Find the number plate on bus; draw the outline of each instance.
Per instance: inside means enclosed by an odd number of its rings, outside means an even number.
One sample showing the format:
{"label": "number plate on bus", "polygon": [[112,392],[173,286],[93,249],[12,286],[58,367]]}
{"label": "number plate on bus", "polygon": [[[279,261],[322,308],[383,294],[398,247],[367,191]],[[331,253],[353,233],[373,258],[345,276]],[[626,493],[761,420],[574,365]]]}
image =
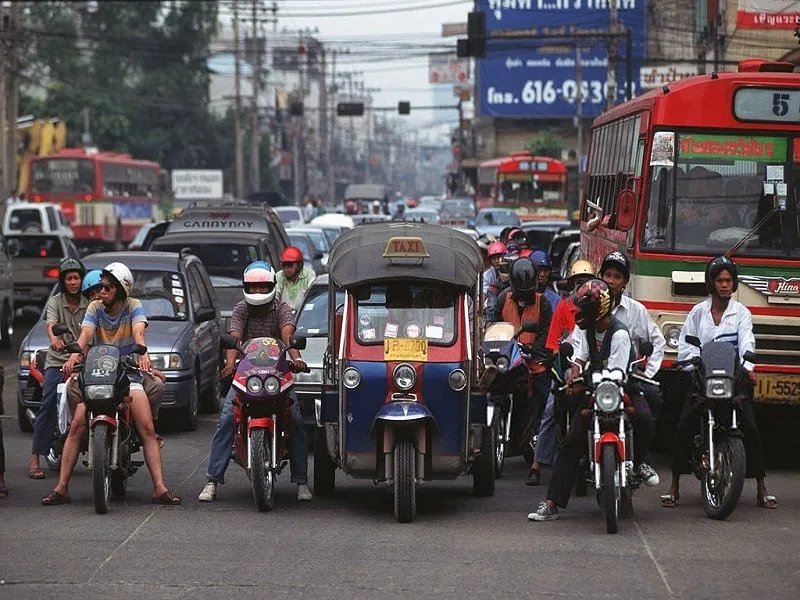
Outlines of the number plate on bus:
{"label": "number plate on bus", "polygon": [[403,338],[384,339],[384,359],[388,361],[419,361],[423,362],[427,360],[428,352],[428,341],[425,339]]}
{"label": "number plate on bus", "polygon": [[774,373],[757,373],[757,378],[755,390],[755,397],[756,401],[765,402],[796,402],[800,403],[800,375],[794,375]]}

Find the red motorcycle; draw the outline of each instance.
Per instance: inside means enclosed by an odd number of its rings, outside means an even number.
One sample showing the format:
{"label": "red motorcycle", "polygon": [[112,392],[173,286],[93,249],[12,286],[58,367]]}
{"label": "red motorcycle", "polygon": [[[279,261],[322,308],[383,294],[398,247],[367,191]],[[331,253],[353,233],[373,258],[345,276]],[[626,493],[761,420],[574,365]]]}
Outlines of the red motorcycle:
{"label": "red motorcycle", "polygon": [[254,498],[259,511],[268,511],[274,507],[275,480],[289,462],[291,408],[293,400],[290,394],[294,384],[291,361],[287,360],[287,354],[290,349],[305,349],[305,338],[293,336],[288,347],[276,339],[268,337],[253,338],[239,345],[232,336],[222,335],[222,347],[226,349],[237,349],[242,355],[238,363],[232,384],[237,393],[233,401],[234,427],[234,461],[245,469],[252,485]]}

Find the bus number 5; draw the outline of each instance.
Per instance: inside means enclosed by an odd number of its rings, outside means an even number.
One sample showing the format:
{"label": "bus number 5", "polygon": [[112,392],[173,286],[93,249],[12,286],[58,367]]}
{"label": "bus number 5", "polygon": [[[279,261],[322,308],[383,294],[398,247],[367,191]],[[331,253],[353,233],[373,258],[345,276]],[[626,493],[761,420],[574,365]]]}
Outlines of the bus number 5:
{"label": "bus number 5", "polygon": [[788,112],[789,108],[788,101],[790,97],[789,94],[777,93],[773,93],[773,102],[772,111],[775,116],[780,117],[785,116]]}

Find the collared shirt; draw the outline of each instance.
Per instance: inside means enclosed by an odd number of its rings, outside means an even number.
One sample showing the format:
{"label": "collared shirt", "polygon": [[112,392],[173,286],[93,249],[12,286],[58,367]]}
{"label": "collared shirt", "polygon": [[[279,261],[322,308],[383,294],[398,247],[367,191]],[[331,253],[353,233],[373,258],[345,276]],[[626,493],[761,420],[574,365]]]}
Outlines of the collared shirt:
{"label": "collared shirt", "polygon": [[[67,341],[73,341],[78,339],[82,323],[89,303],[87,299],[81,294],[77,307],[73,311],[69,306],[66,294],[58,293],[48,299],[45,309],[45,315],[46,323],[54,325],[65,324],[72,335],[72,340],[67,339]],[[71,353],[65,350],[58,352],[49,347],[44,368],[60,368],[65,364]]]}
{"label": "collared shirt", "polygon": [[641,303],[623,294],[619,303],[612,311],[612,315],[626,326],[635,349],[644,341],[649,340],[653,346],[653,351],[645,368],[644,375],[649,378],[653,378],[660,368],[664,357],[665,338],[650,316],[646,308]]}
{"label": "collared shirt", "polygon": [[[697,336],[702,344],[712,341],[727,341],[733,344],[740,359],[746,351],[755,352],[755,338],[753,333],[752,316],[748,308],[736,300],[731,299],[720,320],[719,325],[715,324],[711,311],[712,298],[710,297],[693,307],[686,319],[680,333],[678,349],[678,360],[683,361],[700,354],[700,349],[686,342],[686,335]],[[742,365],[749,370],[753,370],[753,364],[745,361]]]}
{"label": "collared shirt", "polygon": [[485,297],[488,293],[490,285],[494,284],[500,289],[500,283],[499,276],[496,269],[494,267],[490,267],[484,271],[482,275],[482,290]]}
{"label": "collared shirt", "polygon": [[101,300],[95,300],[89,304],[81,327],[88,327],[92,329],[97,344],[106,344],[116,346],[121,354],[126,354],[133,350],[135,343],[133,335],[133,325],[143,322],[147,327],[147,319],[141,302],[137,299],[127,297],[122,308],[115,318],[109,317]]}
{"label": "collared shirt", "polygon": [[[628,372],[631,347],[631,338],[628,332],[624,329],[620,329],[615,332],[610,344],[610,353],[606,363],[607,369],[620,369],[625,372]],[[573,332],[574,358],[581,361],[585,364],[589,362],[589,346],[586,331],[576,326]],[[596,332],[596,339],[598,353],[601,350],[603,341],[607,332]]]}
{"label": "collared shirt", "polygon": [[277,273],[276,278],[276,299],[281,300],[289,305],[290,309],[297,311],[300,307],[304,295],[316,276],[315,272],[310,267],[304,266],[300,273],[294,281],[288,280],[282,270]]}
{"label": "collared shirt", "polygon": [[233,307],[230,325],[230,333],[237,335],[243,340],[251,339],[257,337],[269,337],[282,340],[281,330],[284,326],[293,324],[291,307],[277,298],[267,305],[256,307],[249,307],[243,299]]}

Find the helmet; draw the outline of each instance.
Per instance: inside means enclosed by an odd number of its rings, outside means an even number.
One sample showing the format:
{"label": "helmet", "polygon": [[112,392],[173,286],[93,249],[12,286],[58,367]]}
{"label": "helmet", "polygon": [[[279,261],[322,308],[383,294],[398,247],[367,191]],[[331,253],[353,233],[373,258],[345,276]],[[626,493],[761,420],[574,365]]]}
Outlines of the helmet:
{"label": "helmet", "polygon": [[113,262],[108,265],[102,270],[102,274],[110,279],[120,288],[121,288],[124,295],[122,299],[126,298],[130,295],[133,288],[133,276],[129,268],[121,262]]}
{"label": "helmet", "polygon": [[488,245],[487,256],[491,257],[505,254],[506,250],[506,245],[499,241],[495,241]]}
{"label": "helmet", "polygon": [[[280,259],[281,263],[288,262],[303,262],[303,258],[302,251],[298,248],[294,246],[286,246],[282,254]],[[246,269],[245,273],[248,271]]]}
{"label": "helmet", "polygon": [[574,262],[570,268],[568,274],[567,279],[571,279],[583,275],[593,278],[595,272],[593,266],[588,260],[581,259]]}
{"label": "helmet", "polygon": [[549,254],[542,250],[535,250],[531,255],[531,260],[538,269],[543,269],[552,270],[552,262]]}
{"label": "helmet", "polygon": [[583,284],[576,290],[572,296],[572,300],[578,310],[575,315],[575,322],[581,329],[585,329],[590,325],[598,322],[610,313],[612,306],[612,296],[609,286],[601,279],[593,278]]}
{"label": "helmet", "polygon": [[630,264],[628,259],[622,252],[614,251],[609,254],[604,258],[599,271],[600,278],[609,266],[613,266],[617,268],[622,272],[626,282],[630,279]]}
{"label": "helmet", "polygon": [[507,239],[510,240],[518,238],[525,239],[526,236],[523,230],[517,227],[511,227],[507,233]]}
{"label": "helmet", "polygon": [[721,271],[725,270],[729,271],[732,277],[733,281],[732,291],[736,292],[738,285],[738,270],[736,265],[732,260],[725,256],[721,256],[711,259],[707,264],[705,272],[705,279],[707,290],[710,295],[714,290],[713,283]]}
{"label": "helmet", "polygon": [[[243,276],[243,286],[244,296],[247,303],[254,306],[264,305],[272,302],[276,294],[275,285],[276,276],[273,267],[268,263],[264,261],[255,261],[246,267]],[[272,284],[272,288],[270,292],[266,293],[248,293],[249,285],[254,283],[265,283]]]}
{"label": "helmet", "polygon": [[102,271],[98,269],[95,269],[88,272],[84,277],[82,283],[81,290],[83,294],[88,296],[93,289],[101,285]]}
{"label": "helmet", "polygon": [[59,273],[58,277],[60,286],[63,288],[63,281],[66,274],[73,271],[79,273],[80,277],[83,278],[85,274],[85,267],[81,261],[75,258],[67,258],[63,259],[59,266]]}
{"label": "helmet", "polygon": [[506,254],[519,254],[522,249],[519,243],[515,241],[509,241],[506,246]]}
{"label": "helmet", "polygon": [[538,287],[538,277],[537,270],[533,263],[529,260],[516,260],[511,267],[510,284],[515,297],[522,300],[531,300]]}

